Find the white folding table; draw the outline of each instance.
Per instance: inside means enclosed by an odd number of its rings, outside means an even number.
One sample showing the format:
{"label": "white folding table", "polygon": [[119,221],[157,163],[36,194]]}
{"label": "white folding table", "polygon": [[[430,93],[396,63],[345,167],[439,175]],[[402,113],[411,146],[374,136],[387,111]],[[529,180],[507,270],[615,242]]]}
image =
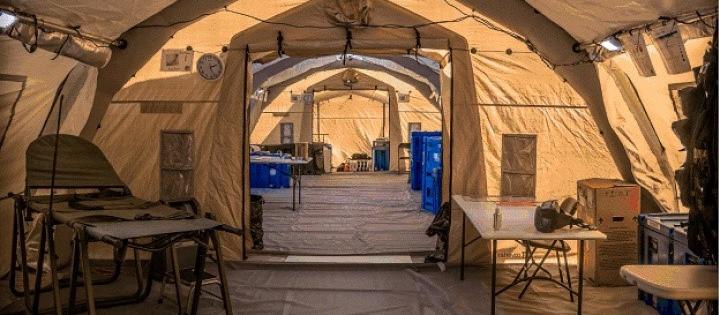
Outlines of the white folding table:
{"label": "white folding table", "polygon": [[703,301],[711,301],[716,300],[719,293],[717,279],[718,273],[716,265],[626,265],[621,268],[620,275],[629,283],[635,285],[641,290],[645,292],[661,298],[679,301],[682,313],[692,315],[697,313]]}
{"label": "white folding table", "polygon": [[[292,190],[292,210],[295,211],[295,188],[298,187],[298,203],[301,204],[302,187],[301,186],[302,170],[302,166],[309,164],[314,158],[302,159],[288,159],[272,156],[250,156],[250,164],[276,164],[289,165],[291,169],[290,174],[284,174],[289,176],[293,179]],[[296,175],[295,173],[295,167],[299,168]]]}
{"label": "white folding table", "polygon": [[[460,264],[460,279],[464,281],[464,265],[465,247],[479,239],[492,240],[492,274],[491,285],[492,289],[491,304],[491,314],[495,314],[495,298],[507,289],[525,281],[542,280],[549,280],[560,285],[571,293],[577,296],[577,313],[582,315],[583,281],[583,262],[584,242],[588,240],[601,240],[606,239],[606,235],[596,230],[590,230],[576,227],[559,229],[551,233],[538,232],[534,226],[534,206],[520,205],[503,205],[495,201],[490,201],[459,195],[452,195],[453,199],[463,212],[462,229],[462,240]],[[579,271],[577,292],[554,279],[536,276],[538,269],[529,277],[518,278],[498,292],[496,286],[497,240],[549,240],[555,242],[562,240],[575,240],[579,242],[578,255],[578,265]],[[479,231],[479,236],[469,242],[465,242],[466,219]],[[499,205],[502,215],[502,224],[499,230],[493,230],[494,214],[495,208]],[[542,263],[547,258],[545,254]]]}

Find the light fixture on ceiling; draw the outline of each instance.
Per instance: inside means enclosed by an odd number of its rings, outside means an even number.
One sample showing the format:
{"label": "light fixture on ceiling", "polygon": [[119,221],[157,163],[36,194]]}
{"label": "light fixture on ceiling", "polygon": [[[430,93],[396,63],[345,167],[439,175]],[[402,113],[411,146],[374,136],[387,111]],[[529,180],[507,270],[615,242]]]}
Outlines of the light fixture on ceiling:
{"label": "light fixture on ceiling", "polygon": [[0,10],[0,30],[5,31],[13,27],[18,20],[18,17],[12,12],[8,11]]}
{"label": "light fixture on ceiling", "polygon": [[622,48],[622,44],[616,37],[612,36],[607,38],[600,43],[601,46],[610,51],[620,51]]}

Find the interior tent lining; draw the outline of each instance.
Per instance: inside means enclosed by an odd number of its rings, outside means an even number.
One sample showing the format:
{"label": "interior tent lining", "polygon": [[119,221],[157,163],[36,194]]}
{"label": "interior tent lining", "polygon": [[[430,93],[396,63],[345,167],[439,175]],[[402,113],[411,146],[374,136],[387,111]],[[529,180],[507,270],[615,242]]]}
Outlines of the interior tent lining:
{"label": "interior tent lining", "polygon": [[[22,94],[14,106],[15,110],[12,123],[7,128],[3,144],[0,148],[0,179],[0,190],[5,194],[9,192],[18,193],[22,192],[24,188],[25,168],[25,149],[38,135],[50,109],[50,103],[57,88],[68,72],[78,63],[74,60],[61,56],[54,60],[50,60],[55,54],[40,49],[30,56],[15,40],[0,36],[0,56],[3,74],[26,78]],[[13,203],[11,199],[0,200],[0,253],[10,253],[11,225],[13,221]],[[5,274],[9,269],[10,255],[0,255],[0,275]],[[0,103],[1,111],[5,111],[5,106],[11,106],[13,103]]]}
{"label": "interior tent lining", "polygon": [[599,42],[616,32],[656,21],[659,16],[675,16],[687,13],[693,16],[694,12],[710,10],[716,12],[716,2],[709,0],[690,0],[674,1],[652,0],[639,1],[635,0],[626,1],[622,0],[613,0],[598,2],[590,0],[563,0],[548,2],[540,0],[526,0],[529,4],[567,31],[580,41],[584,43]]}
{"label": "interior tent lining", "polygon": [[[478,12],[514,29],[523,29],[529,34],[533,42],[554,61],[575,60],[579,57],[568,51],[567,47],[571,46],[573,40],[564,40],[563,34],[567,34],[544,17],[531,11],[531,7],[522,1],[510,1],[502,4],[501,8],[494,4],[472,4],[473,8],[478,8]],[[597,88],[593,87],[592,83],[598,83],[593,78],[597,75],[593,68],[585,65],[566,69],[556,69],[557,73],[566,76],[568,80],[587,101],[605,136],[608,146],[614,157],[617,166],[622,170],[622,174],[626,175],[625,171],[627,164],[622,159],[623,151],[617,154],[616,146],[617,142],[612,139],[612,130],[605,125],[602,116],[602,107],[601,98],[597,99]],[[87,125],[93,126],[92,122]]]}

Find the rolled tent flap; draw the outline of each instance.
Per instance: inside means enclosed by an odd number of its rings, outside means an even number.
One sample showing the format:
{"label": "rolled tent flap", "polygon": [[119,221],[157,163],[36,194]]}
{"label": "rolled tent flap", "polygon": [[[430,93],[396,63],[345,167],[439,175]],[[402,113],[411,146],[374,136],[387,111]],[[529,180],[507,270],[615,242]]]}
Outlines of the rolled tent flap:
{"label": "rolled tent flap", "polygon": [[19,21],[16,25],[7,32],[8,36],[22,42],[23,45],[35,45],[39,48],[65,56],[95,67],[101,68],[108,64],[112,55],[112,51],[109,46],[92,42],[91,40],[82,38],[64,33],[45,30],[36,25]]}

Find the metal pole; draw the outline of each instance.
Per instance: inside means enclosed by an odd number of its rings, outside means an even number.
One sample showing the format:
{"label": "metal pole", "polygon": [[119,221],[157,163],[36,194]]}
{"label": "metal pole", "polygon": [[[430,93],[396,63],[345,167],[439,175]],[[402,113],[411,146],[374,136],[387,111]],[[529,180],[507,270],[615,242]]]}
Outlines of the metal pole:
{"label": "metal pole", "polygon": [[466,216],[463,209],[462,216],[462,225],[461,246],[461,256],[460,261],[461,259],[460,268],[460,280],[464,280],[464,276],[465,250],[465,233],[466,227],[465,229],[466,221]]}
{"label": "metal pole", "polygon": [[584,251],[585,241],[583,240],[579,240],[578,262],[579,266],[578,285],[578,305],[577,314],[582,314],[583,290],[584,255]]}
{"label": "metal pole", "polygon": [[245,50],[243,72],[243,103],[242,101],[243,115],[242,154],[241,172],[242,180],[242,204],[241,211],[242,216],[241,220],[242,236],[242,260],[247,260],[246,245],[246,239],[247,231],[245,222],[246,218],[246,208],[247,204],[246,200],[247,182],[245,177],[246,175],[246,160],[249,158],[248,153],[248,118],[249,110],[247,102],[248,71],[249,53],[249,45],[247,45]]}
{"label": "metal pole", "polygon": [[497,257],[496,256],[497,240],[493,238],[492,243],[492,272],[491,285],[492,289],[491,306],[491,315],[495,315],[496,285],[496,261]]}

